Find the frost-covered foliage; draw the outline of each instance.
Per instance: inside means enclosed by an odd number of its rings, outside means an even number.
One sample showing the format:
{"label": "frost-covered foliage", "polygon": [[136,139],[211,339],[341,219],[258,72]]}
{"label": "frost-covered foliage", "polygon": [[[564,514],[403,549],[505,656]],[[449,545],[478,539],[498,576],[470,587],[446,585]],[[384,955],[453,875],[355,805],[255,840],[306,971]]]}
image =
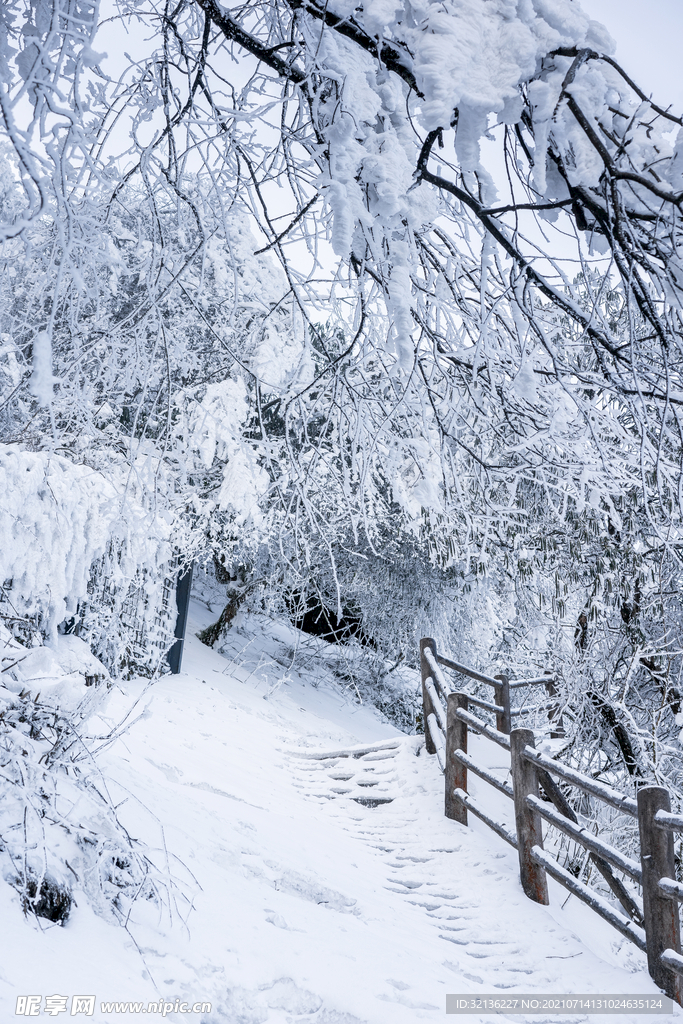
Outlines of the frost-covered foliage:
{"label": "frost-covered foliage", "polygon": [[[105,62],[96,44],[97,7],[84,0],[75,21],[65,0],[10,7],[5,16],[3,108],[8,147],[3,176],[8,259],[28,243],[43,259],[24,329],[13,315],[6,358],[14,411],[27,394],[44,407],[43,423],[68,410],[53,426],[77,445],[101,410],[101,424],[122,422],[139,450],[160,449],[170,461],[170,425],[184,372],[210,390],[198,400],[219,410],[223,381],[245,374],[253,391],[279,396],[285,383],[312,387],[309,327],[328,316],[343,338],[356,379],[341,378],[350,436],[370,442],[397,499],[415,517],[423,508],[494,519],[514,506],[516,479],[549,471],[548,487],[557,503],[643,484],[665,502],[678,501],[677,369],[663,353],[678,331],[678,152],[669,134],[681,121],[647,102],[611,58],[612,40],[573,0],[402,4],[222,6],[206,0],[181,4],[170,21],[158,21],[154,6],[120,4],[120,17],[148,31],[148,51],[128,65],[122,53]],[[606,314],[600,291],[569,282],[549,242],[545,277],[535,264],[533,217],[559,217],[599,247],[609,246],[624,283],[625,313],[618,325]],[[262,493],[266,481],[243,448],[225,479],[240,508]],[[482,146],[488,136],[511,160],[517,179],[513,191],[486,167]],[[438,481],[456,455],[463,458],[473,490]],[[339,347],[318,360],[318,379],[342,372]],[[222,346],[231,368],[197,359],[205,345]],[[198,448],[204,461],[211,445],[210,410]],[[282,276],[258,259],[255,245],[282,263]],[[651,508],[655,528],[665,531],[669,512]],[[69,97],[69,116],[56,112],[52,94]],[[264,241],[252,244],[243,218],[257,225]],[[624,446],[632,450],[621,463],[604,456]],[[378,438],[378,421],[394,434],[389,444]],[[559,318],[576,325],[571,345]],[[104,351],[117,353],[105,368],[98,364]],[[357,477],[373,492],[365,464]],[[27,124],[22,114],[28,101],[36,114]],[[16,266],[6,265],[9,291]],[[646,474],[656,464],[656,484]]]}
{"label": "frost-covered foliage", "polygon": [[3,539],[0,574],[18,615],[35,616],[49,637],[54,640],[58,626],[65,618],[76,614],[78,602],[85,598],[92,564],[104,552],[118,511],[116,490],[104,477],[84,467],[77,467],[57,455],[52,458],[44,453],[23,452],[3,445],[0,451],[0,529]]}
{"label": "frost-covered foliage", "polygon": [[[164,606],[164,580],[175,572],[171,539],[171,522],[144,509],[123,477],[107,476],[53,453],[23,451],[16,446],[0,445],[0,586],[0,616],[30,645],[40,633],[52,647],[57,643],[59,626],[75,629],[115,672],[136,663],[139,670],[156,671],[175,627],[168,600]],[[147,649],[132,649],[131,629],[144,637]],[[127,618],[124,612],[133,590],[136,598]],[[27,657],[36,660],[32,650]]]}
{"label": "frost-covered foliage", "polygon": [[72,890],[76,881],[98,914],[124,922],[137,898],[162,900],[166,883],[145,852],[120,823],[93,756],[94,741],[87,736],[89,722],[103,707],[112,681],[105,667],[93,657],[86,643],[74,636],[58,636],[55,648],[37,646],[27,649],[0,623],[0,856],[3,878],[19,891],[25,912],[63,924],[69,916],[73,900]]}

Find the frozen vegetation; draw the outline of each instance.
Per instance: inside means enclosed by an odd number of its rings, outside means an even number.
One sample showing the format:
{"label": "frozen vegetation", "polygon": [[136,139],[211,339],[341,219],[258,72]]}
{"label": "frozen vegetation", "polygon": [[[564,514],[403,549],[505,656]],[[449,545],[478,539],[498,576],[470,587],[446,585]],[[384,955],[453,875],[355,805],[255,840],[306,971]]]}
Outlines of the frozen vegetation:
{"label": "frozen vegetation", "polygon": [[[154,0],[11,0],[0,6],[0,849],[9,948],[0,973],[8,1014],[24,994],[97,993],[97,1000],[210,1000],[209,1021],[347,1023],[428,1019],[442,1013],[444,992],[520,987],[652,991],[641,957],[556,893],[548,911],[523,900],[510,857],[493,838],[440,817],[441,777],[423,747],[416,645],[428,635],[453,657],[492,674],[555,674],[565,733],[552,756],[633,796],[643,783],[665,786],[675,811],[682,811],[683,321],[683,119],[653,102],[636,69],[621,67],[612,36],[573,0],[248,0],[242,5],[192,0],[165,7]],[[184,675],[165,671],[176,620],[175,584],[194,564],[196,588]],[[577,803],[587,827],[633,856],[636,829]],[[610,894],[569,844],[558,847],[568,871]],[[683,882],[683,844],[675,838],[673,872]],[[382,749],[331,756],[358,744]]]}
{"label": "frozen vegetation", "polygon": [[[196,600],[192,605],[184,671],[152,685],[139,677],[112,688],[79,730],[81,745],[97,753],[97,771],[76,753],[75,766],[51,776],[56,783],[49,821],[47,872],[60,861],[75,903],[64,927],[21,913],[21,894],[9,884],[0,888],[5,932],[0,998],[4,1020],[13,1016],[18,994],[97,994],[97,1024],[113,1024],[124,1015],[99,1010],[104,1003],[211,1002],[211,1012],[187,1015],[170,1011],[165,1019],[222,1024],[396,1024],[443,1019],[446,992],[655,993],[642,953],[551,882],[551,907],[538,907],[525,897],[519,884],[516,854],[477,822],[469,829],[443,818],[443,783],[435,758],[425,755],[423,738],[400,733],[368,705],[359,705],[326,662],[339,652],[267,616],[241,616],[219,654],[200,644],[193,634],[216,614]],[[503,751],[475,739],[470,749],[502,779],[508,775]],[[506,800],[476,782],[472,789],[494,815],[510,815]],[[3,839],[17,834],[17,808],[4,799],[1,822]],[[26,767],[34,769],[46,730],[36,740],[23,733]],[[59,643],[56,656],[64,672],[75,664],[76,648]],[[62,683],[84,691],[82,668]],[[21,682],[33,692],[40,684],[27,668]],[[145,1020],[146,1013],[127,1011],[124,1019]],[[656,1018],[622,1015],[624,1024]],[[544,1016],[516,1016],[515,1021],[544,1021]],[[502,1018],[483,1014],[475,1018],[483,1024]],[[591,1019],[579,1014],[565,1018],[572,1024]]]}

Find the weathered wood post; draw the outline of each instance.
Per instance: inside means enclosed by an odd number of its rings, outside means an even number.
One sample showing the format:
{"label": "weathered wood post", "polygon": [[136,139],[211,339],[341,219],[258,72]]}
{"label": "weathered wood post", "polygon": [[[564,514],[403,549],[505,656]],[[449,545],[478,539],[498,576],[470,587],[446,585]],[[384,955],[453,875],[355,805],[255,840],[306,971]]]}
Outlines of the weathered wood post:
{"label": "weathered wood post", "polygon": [[510,732],[512,777],[521,884],[525,894],[536,902],[547,905],[549,901],[546,874],[545,869],[534,862],[531,855],[532,847],[537,846],[543,849],[542,830],[542,822],[540,814],[528,806],[526,797],[530,795],[539,796],[538,778],[535,766],[524,758],[523,751],[527,745],[535,747],[534,735],[531,729],[517,728]]}
{"label": "weathered wood post", "polygon": [[509,678],[506,674],[499,674],[494,677],[498,682],[494,689],[494,699],[495,703],[503,708],[503,711],[496,713],[496,727],[499,732],[510,735],[511,729],[510,693]]}
{"label": "weathered wood post", "polygon": [[422,638],[420,641],[420,657],[422,688],[423,711],[424,721],[425,745],[428,754],[436,754],[436,748],[429,731],[428,722],[429,715],[435,712],[431,698],[426,688],[425,684],[428,678],[432,677],[432,672],[428,664],[424,654],[425,649],[430,648],[435,659],[437,654],[435,639],[431,638]]}
{"label": "weathered wood post", "polygon": [[175,630],[175,641],[167,654],[167,661],[173,674],[179,674],[181,670],[182,657],[186,630],[193,574],[194,562],[179,574],[176,585],[176,602],[177,612]]}
{"label": "weathered wood post", "polygon": [[661,963],[660,957],[663,951],[668,948],[680,953],[680,930],[679,911],[677,901],[664,895],[659,887],[660,879],[664,877],[675,879],[674,845],[672,832],[657,828],[654,818],[658,810],[670,811],[670,798],[666,789],[655,786],[644,786],[638,789],[637,797],[641,855],[643,904],[649,973],[657,985],[668,995],[680,1003],[681,999],[681,977]]}
{"label": "weathered wood post", "polygon": [[[551,727],[550,738],[561,738],[565,736],[565,732],[563,724],[563,718],[560,709],[559,702],[549,709],[548,717]],[[556,677],[547,671],[545,674],[551,676],[545,684],[546,693],[551,699],[558,697],[558,691]]]}
{"label": "weathered wood post", "polygon": [[455,716],[459,709],[468,710],[469,702],[467,693],[456,692],[448,695],[447,704],[446,760],[445,769],[445,816],[467,826],[467,808],[452,796],[456,788],[467,792],[467,767],[455,759],[457,749],[467,754],[467,743],[468,729],[467,724]]}

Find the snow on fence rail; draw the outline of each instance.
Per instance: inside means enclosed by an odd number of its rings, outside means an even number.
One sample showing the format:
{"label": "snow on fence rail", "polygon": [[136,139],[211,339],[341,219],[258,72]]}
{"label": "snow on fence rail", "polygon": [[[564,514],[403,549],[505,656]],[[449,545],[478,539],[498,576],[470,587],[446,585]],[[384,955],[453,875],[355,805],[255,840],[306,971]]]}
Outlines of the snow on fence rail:
{"label": "snow on fence rail", "polygon": [[[648,785],[639,787],[636,800],[559,762],[535,748],[534,732],[526,728],[510,728],[515,711],[510,705],[511,689],[544,684],[551,700],[545,705],[533,705],[549,709],[551,736],[563,735],[556,691],[556,677],[549,675],[527,680],[511,680],[505,675],[489,676],[439,655],[433,638],[423,638],[420,647],[426,750],[437,755],[445,780],[445,816],[467,826],[469,811],[518,851],[522,887],[528,897],[542,904],[548,904],[547,873],[647,954],[650,977],[668,995],[683,1005],[683,969],[678,902],[683,902],[683,885],[675,880],[673,832],[683,832],[683,816],[671,813],[670,796],[663,787]],[[591,833],[580,822],[553,776],[639,821],[640,864]],[[569,872],[543,847],[543,819],[585,849],[621,906],[620,910]],[[469,731],[482,735],[510,752],[512,785],[500,780],[473,760],[466,750]],[[468,794],[468,775],[470,771],[508,798],[514,807],[514,826],[492,819]],[[452,689],[441,668],[446,668],[494,688],[493,703]],[[642,906],[615,873],[615,868],[642,888]],[[496,715],[495,729],[468,710],[470,705]]]}

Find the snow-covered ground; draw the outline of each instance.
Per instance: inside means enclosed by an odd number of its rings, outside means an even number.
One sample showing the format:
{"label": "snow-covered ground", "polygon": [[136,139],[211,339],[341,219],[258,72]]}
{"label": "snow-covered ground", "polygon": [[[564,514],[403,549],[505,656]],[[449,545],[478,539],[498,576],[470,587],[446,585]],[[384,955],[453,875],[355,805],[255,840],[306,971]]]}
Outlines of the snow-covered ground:
{"label": "snow-covered ground", "polygon": [[[166,676],[149,688],[136,680],[113,692],[103,717],[112,725],[140,698],[132,727],[100,757],[103,774],[129,833],[145,841],[171,883],[166,907],[138,900],[125,930],[95,915],[82,894],[65,928],[22,917],[18,896],[9,885],[0,885],[4,939],[0,964],[0,1020],[13,1020],[19,995],[69,996],[67,1018],[73,995],[96,995],[95,1022],[149,1020],[149,1013],[102,1011],[101,1002],[211,1002],[211,1012],[168,1012],[165,1019],[210,1024],[395,1024],[443,1020],[447,993],[656,993],[639,951],[552,882],[549,909],[526,900],[518,882],[516,854],[476,821],[469,829],[443,818],[443,778],[419,737],[404,736],[301,655],[290,665],[296,630],[264,618],[249,618],[232,629],[223,655],[202,646],[193,634],[213,618],[197,601],[192,610],[181,676]],[[479,761],[505,771],[504,752],[485,741],[471,743]],[[463,1020],[584,1021],[586,1016],[494,1016],[481,1013]],[[501,797],[473,781],[472,791],[500,817],[511,816]],[[646,1022],[655,1017],[624,1015],[613,1020]]]}

